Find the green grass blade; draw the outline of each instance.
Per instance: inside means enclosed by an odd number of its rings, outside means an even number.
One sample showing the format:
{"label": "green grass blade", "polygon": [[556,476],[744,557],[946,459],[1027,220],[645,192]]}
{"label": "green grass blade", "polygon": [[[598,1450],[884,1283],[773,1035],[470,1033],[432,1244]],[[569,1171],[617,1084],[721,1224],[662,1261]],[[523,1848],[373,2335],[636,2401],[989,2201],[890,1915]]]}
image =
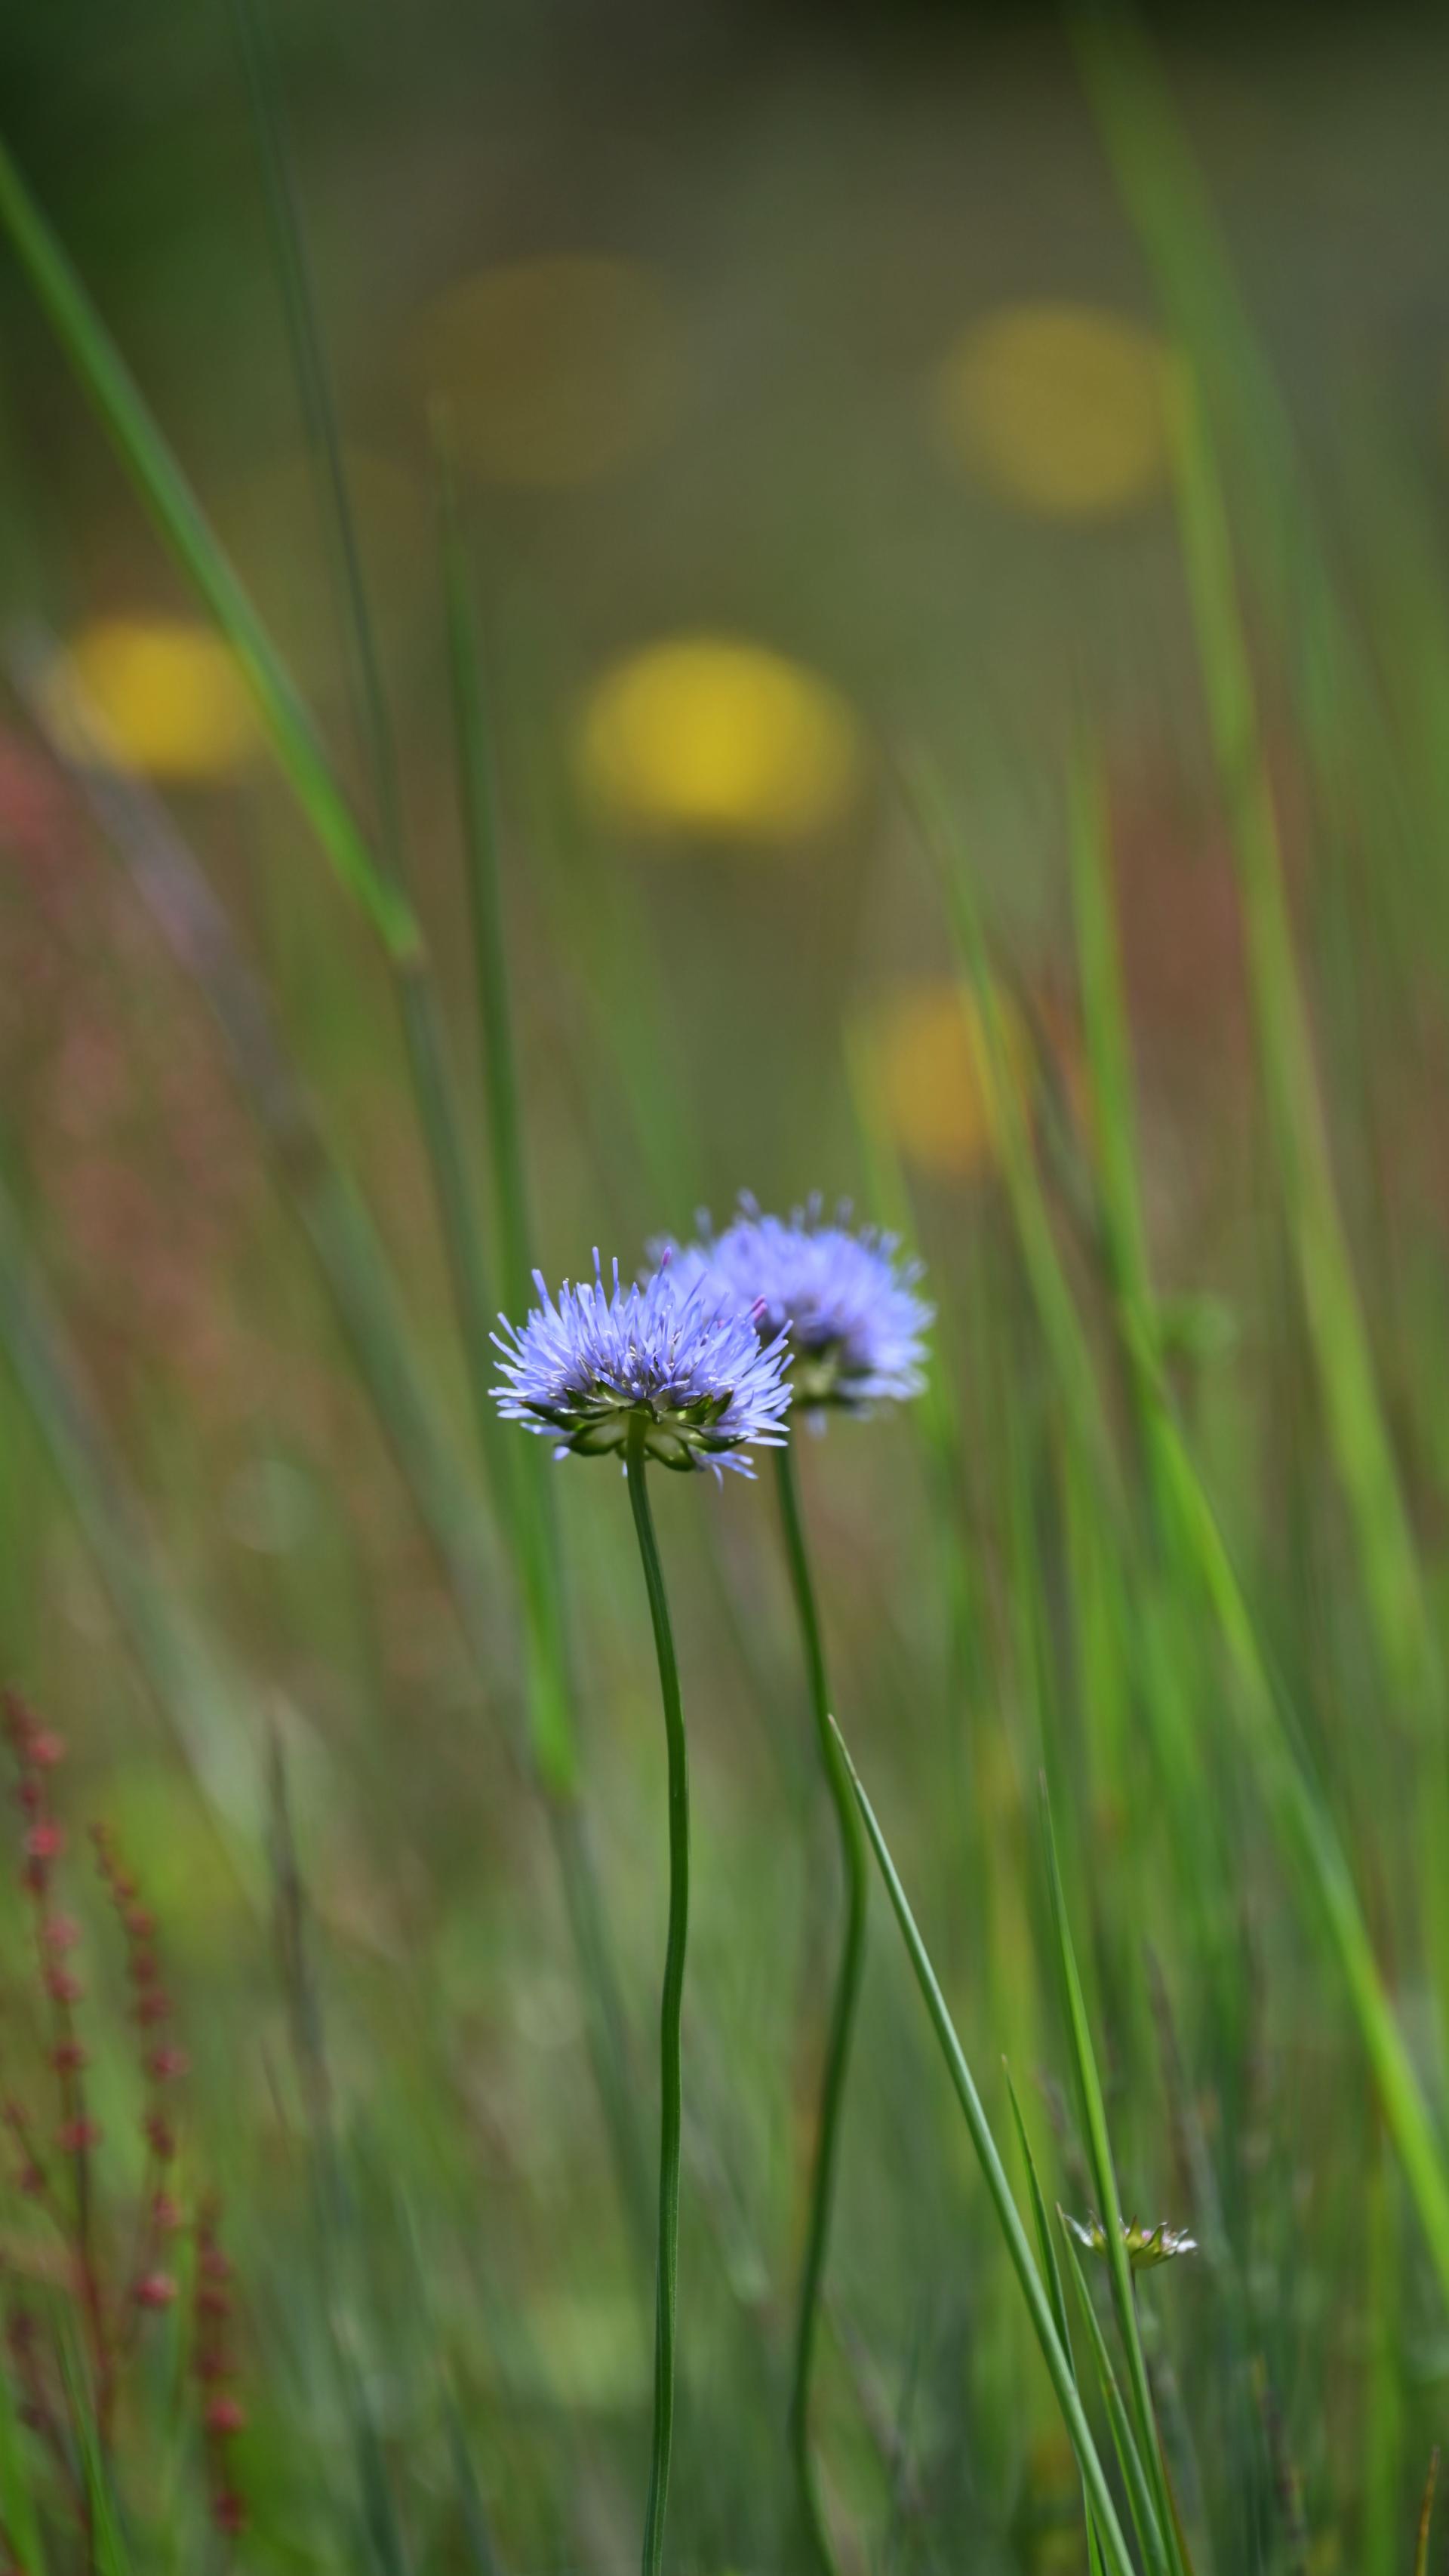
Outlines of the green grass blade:
{"label": "green grass blade", "polygon": [[1003,2060],[1009,2100],[1028,2179],[1028,2187],[1041,2265],[1062,2347],[1070,2360],[1071,2346],[1064,2294],[1053,2234],[1049,2222],[1029,2137],[1009,2067]]}
{"label": "green grass blade", "polygon": [[[440,442],[439,477],[449,656],[465,860],[470,901],[495,1222],[505,1296],[510,1313],[520,1318],[532,1300],[532,1269],[522,1110],[511,1022],[510,987],[490,755],[484,720],[482,666],[472,588],[452,472]],[[567,1653],[567,1621],[547,1458],[532,1444],[516,1444],[508,1475],[510,1519],[527,1632],[533,1730],[540,1766],[550,1787],[567,1794],[577,1782]]]}
{"label": "green grass blade", "polygon": [[288,673],[95,309],[4,146],[0,144],[0,216],[28,277],[95,409],[182,571],[197,592],[236,656],[275,755],[341,880],[368,913],[396,963],[414,959],[422,952],[421,932],[403,894],[379,865],[347,803]]}
{"label": "green grass blade", "polygon": [[25,2440],[17,2412],[17,2399],[9,2370],[0,2371],[0,2517],[5,2543],[25,2576],[45,2576],[47,2561]]}
{"label": "green grass blade", "polygon": [[1001,1168],[1040,1325],[1076,1437],[1091,1460],[1107,1495],[1116,1495],[1119,1482],[1090,1348],[1060,1258],[1032,1142],[1027,1114],[1005,1032],[996,981],[988,957],[969,861],[954,829],[946,799],[936,781],[918,768],[907,787],[925,844],[938,869],[954,934],[982,1028],[995,1104]]}
{"label": "green grass blade", "polygon": [[1205,1490],[1166,1407],[1156,1415],[1156,1436],[1183,1557],[1214,1609],[1238,1687],[1236,1702],[1259,1782],[1280,1837],[1298,1869],[1339,1964],[1395,2145],[1408,2180],[1441,2289],[1449,2301],[1449,2168],[1382,1979],[1345,1853],[1329,1812],[1306,1771],[1268,1671],[1241,1588]]}
{"label": "green grass blade", "polygon": [[[1003,2062],[1011,2108],[1028,2179],[1028,2187],[1040,2263],[1061,2344],[1076,2377],[1065,2299],[1053,2232],[1050,2225],[1024,2118],[1008,2064]],[[1092,2517],[1091,2504],[1084,2482],[1083,2500],[1091,2576],[1095,2576],[1100,2564],[1100,2552]]]}
{"label": "green grass blade", "polygon": [[1436,1717],[1442,1702],[1442,1675],[1340,1215],[1306,1009],[1295,960],[1275,806],[1266,767],[1240,611],[1225,504],[1200,402],[1184,374],[1170,408],[1179,521],[1212,735],[1231,826],[1246,930],[1250,990],[1270,1126],[1326,1418],[1389,1682],[1422,1717]]}
{"label": "green grass blade", "polygon": [[1063,2222],[1063,2239],[1087,2333],[1139,2544],[1148,2566],[1161,2568],[1166,2562],[1156,2506],[1123,2394],[1111,2358],[1078,2253]]}
{"label": "green grass blade", "polygon": [[1415,2576],[1427,2576],[1432,2518],[1440,2459],[1440,2451],[1437,2444],[1432,2452],[1423,2493],[1418,2526],[1415,2559]]}
{"label": "green grass blade", "polygon": [[446,593],[449,660],[465,859],[473,930],[475,971],[502,1282],[511,1308],[521,1313],[531,1294],[531,1232],[523,1139],[523,1119],[515,1056],[492,759],[484,713],[483,666],[475,602],[454,474],[441,434],[437,446],[440,521]]}
{"label": "green grass blade", "polygon": [[500,2563],[489,2522],[483,2494],[465,2432],[457,2400],[450,2387],[444,2399],[447,2442],[467,2562],[474,2576],[500,2576]]}
{"label": "green grass blade", "polygon": [[68,2332],[62,2327],[57,2339],[59,2372],[65,2396],[67,2417],[75,2438],[88,2513],[88,2563],[93,2576],[132,2576],[134,2563],[121,2516],[111,2472],[96,2416],[87,2374]]}
{"label": "green grass blade", "polygon": [[1161,2446],[1142,2344],[1105,2106],[1070,1927],[1045,1782],[1041,1792],[1044,1847],[1066,2025],[1072,2054],[1075,2085],[1098,2210],[1106,2238],[1106,2258],[1124,2355],[1136,2437],[1147,2464],[1158,2526],[1164,2545],[1163,2565],[1184,2576]]}
{"label": "green grass blade", "polygon": [[1367,2386],[1363,2412],[1363,2452],[1360,2551],[1365,2567],[1389,2569],[1395,2561],[1400,2527],[1404,2463],[1404,2422],[1403,2357],[1410,2334],[1404,2312],[1398,2202],[1399,2178],[1378,2134],[1369,2149],[1372,2161],[1366,2179],[1366,2271],[1364,2305],[1368,2331]]}
{"label": "green grass blade", "polygon": [[[1304,1765],[1212,1506],[1155,1370],[1140,1370],[1139,1377],[1169,1540],[1186,1585],[1198,1588],[1212,1610],[1237,1687],[1234,1704],[1265,1803],[1337,1960],[1441,2286],[1449,2299],[1449,2168],[1383,1983],[1345,1853],[1328,1811]],[[1091,1465],[1103,1454],[1105,1428],[1088,1345],[1060,1262],[1024,1122],[1008,1113],[1002,1124],[1008,1187],[1026,1255],[1027,1276],[1070,1419]],[[991,985],[971,892],[939,805],[925,808],[928,827],[956,893],[954,917],[980,989]],[[982,1010],[994,1073],[1006,1080],[1005,1054],[996,1010]],[[1152,1326],[1139,1312],[1128,1316],[1128,1355],[1150,1352]],[[1118,1501],[1114,1484],[1101,1489],[1110,1507]]]}
{"label": "green grass blade", "polygon": [[1103,784],[1095,758],[1086,748],[1080,750],[1069,777],[1069,848],[1084,1026],[1091,1083],[1103,1229],[1112,1285],[1136,1317],[1150,1311],[1149,1268],[1140,1196],[1129,1030],[1114,917]]}
{"label": "green grass blade", "polygon": [[230,0],[261,166],[269,224],[319,508],[337,596],[341,640],[353,698],[357,735],[372,775],[381,859],[400,884],[406,876],[399,769],[370,615],[334,400],[287,134],[276,61],[263,0]]}
{"label": "green grass blade", "polygon": [[929,2016],[949,2072],[1087,2490],[1105,2558],[1115,2576],[1129,2576],[1132,2561],[1055,2318],[1052,2301],[1039,2274],[980,2098],[929,1958],[880,1827],[838,1728],[837,1735],[869,1838]]}

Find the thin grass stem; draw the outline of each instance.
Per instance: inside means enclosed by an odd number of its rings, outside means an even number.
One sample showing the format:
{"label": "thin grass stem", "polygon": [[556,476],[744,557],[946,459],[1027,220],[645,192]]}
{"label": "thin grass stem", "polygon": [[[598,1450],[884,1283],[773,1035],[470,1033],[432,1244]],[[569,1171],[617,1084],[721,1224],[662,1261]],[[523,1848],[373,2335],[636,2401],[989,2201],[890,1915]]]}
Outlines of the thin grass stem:
{"label": "thin grass stem", "polygon": [[1087,2491],[1103,2559],[1115,2576],[1132,2576],[1132,2561],[1113,2498],[1080,2397],[1072,2364],[1057,2328],[1051,2294],[1043,2283],[975,2082],[881,1828],[837,1727],[842,1758],[925,2004],[966,2122],[998,2221]]}
{"label": "thin grass stem", "polygon": [[689,1804],[687,1747],[677,1665],[666,1592],[647,1489],[644,1413],[636,1411],[630,1417],[626,1449],[627,1482],[648,1597],[658,1665],[668,1753],[669,1885],[668,1931],[660,2019],[660,2130],[655,2365],[650,2471],[642,2552],[642,2576],[661,2576],[674,2418],[680,2156],[682,2120],[681,2021],[689,1906]]}
{"label": "thin grass stem", "polygon": [[836,1818],[845,1891],[845,1916],[823,2072],[796,2327],[788,2423],[800,2511],[822,2576],[833,2576],[835,2561],[810,2435],[809,2403],[842,2131],[843,2108],[864,1963],[868,1896],[868,1868],[865,1838],[838,1737],[833,1728],[822,1632],[807,1548],[793,1438],[775,1451],[776,1478],[787,1565],[800,1628],[821,1762]]}

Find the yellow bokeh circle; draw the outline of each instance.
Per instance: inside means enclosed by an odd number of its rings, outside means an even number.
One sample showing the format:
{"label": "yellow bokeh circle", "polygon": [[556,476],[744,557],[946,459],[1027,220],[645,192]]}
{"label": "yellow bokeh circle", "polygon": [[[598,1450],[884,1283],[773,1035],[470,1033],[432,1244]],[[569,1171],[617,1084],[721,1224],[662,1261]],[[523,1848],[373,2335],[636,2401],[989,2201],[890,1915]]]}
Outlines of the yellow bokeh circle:
{"label": "yellow bokeh circle", "polygon": [[[992,1164],[998,1149],[1000,1106],[977,1003],[959,985],[944,977],[901,986],[878,1005],[867,1027],[866,1059],[879,1110],[904,1153],[923,1169],[951,1177],[967,1177]],[[998,1006],[1011,1073],[1020,1084],[1030,1080],[1030,1038],[1020,1015],[1007,996],[998,995]]]}
{"label": "yellow bokeh circle", "polygon": [[942,363],[934,383],[934,412],[938,431],[950,454],[1001,496],[1026,509],[1053,517],[1087,519],[1119,513],[1152,496],[1166,476],[1169,357],[1161,338],[1123,314],[1086,305],[1045,302],[1004,307],[972,326]]}
{"label": "yellow bokeh circle", "polygon": [[415,336],[416,364],[427,393],[442,396],[458,457],[479,478],[501,485],[546,490],[586,485],[609,477],[659,441],[677,416],[684,373],[682,329],[669,293],[645,266],[615,258],[575,255],[537,257],[482,271],[439,296],[421,316]]}
{"label": "yellow bokeh circle", "polygon": [[580,721],[578,751],[583,781],[593,800],[613,819],[645,832],[776,842],[805,838],[842,817],[857,791],[863,764],[859,730],[849,706],[830,684],[795,662],[755,643],[696,634],[661,641],[608,668],[589,693]]}
{"label": "yellow bokeh circle", "polygon": [[232,652],[210,628],[179,617],[116,617],[98,620],[84,627],[67,647],[54,683],[58,718],[63,724],[68,682],[78,691],[86,716],[107,748],[125,765],[159,780],[196,783],[232,775],[247,764],[256,747],[256,726],[250,698]]}

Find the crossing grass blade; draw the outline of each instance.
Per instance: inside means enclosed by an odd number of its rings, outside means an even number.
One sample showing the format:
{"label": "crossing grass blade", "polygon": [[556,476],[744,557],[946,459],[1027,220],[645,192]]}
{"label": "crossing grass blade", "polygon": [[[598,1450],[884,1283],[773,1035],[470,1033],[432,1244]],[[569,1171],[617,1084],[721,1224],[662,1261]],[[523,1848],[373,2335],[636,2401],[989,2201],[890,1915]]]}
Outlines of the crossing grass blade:
{"label": "crossing grass blade", "polygon": [[1164,2565],[1175,2576],[1188,2576],[1176,2532],[1176,2523],[1142,2344],[1105,2107],[1066,1904],[1045,1782],[1041,1788],[1042,1831],[1065,2023],[1071,2051],[1075,2087],[1098,2210],[1106,2239],[1106,2256],[1118,2328],[1125,2357],[1134,2433],[1147,2470]]}
{"label": "crossing grass blade", "polygon": [[1145,2564],[1158,2570],[1167,2564],[1153,2496],[1126,2404],[1079,2255],[1062,2217],[1063,2242],[1071,2272],[1129,2504],[1133,2525]]}
{"label": "crossing grass blade", "polygon": [[422,935],[409,903],[379,864],[331,768],[290,676],[98,314],[4,145],[0,143],[0,219],[67,356],[172,554],[234,653],[278,762],[343,883],[368,914],[395,963],[413,962],[422,954]]}
{"label": "crossing grass blade", "polygon": [[1043,2284],[977,2089],[885,1839],[838,1727],[835,1731],[861,1813],[912,1967],[965,2120],[1089,2498],[1105,2563],[1115,2576],[1130,2576],[1131,2558],[1090,2427],[1079,2396],[1071,2362],[1059,2334],[1051,2294]]}
{"label": "crossing grass blade", "polygon": [[[1068,2317],[1056,2249],[1026,2125],[1009,2067],[1003,2062],[1009,2098],[1027,2176],[1029,2194],[1040,2263],[1061,2345],[1075,2374]],[[1090,2576],[1097,2576],[1101,2561],[1089,2496],[1084,2483],[1083,2498]]]}

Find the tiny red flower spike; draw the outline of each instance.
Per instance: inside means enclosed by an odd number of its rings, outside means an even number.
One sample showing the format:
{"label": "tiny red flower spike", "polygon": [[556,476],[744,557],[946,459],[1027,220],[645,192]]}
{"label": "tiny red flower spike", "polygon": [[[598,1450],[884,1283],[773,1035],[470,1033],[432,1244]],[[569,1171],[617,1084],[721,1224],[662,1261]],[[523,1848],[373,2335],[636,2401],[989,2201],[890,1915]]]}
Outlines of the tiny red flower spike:
{"label": "tiny red flower spike", "polygon": [[137,2305],[148,2310],[160,2310],[169,2307],[176,2297],[176,2284],[172,2276],[160,2271],[151,2271],[140,2277],[135,2283],[132,2294]]}
{"label": "tiny red flower spike", "polygon": [[183,2076],[189,2071],[190,2060],[185,2050],[177,2046],[163,2046],[153,2050],[147,2060],[147,2070],[154,2079],[162,2081]]}
{"label": "tiny red flower spike", "polygon": [[43,1935],[47,1946],[56,1951],[69,1950],[77,1945],[81,1938],[81,1928],[74,1918],[63,1914],[55,1914],[47,1918],[43,1926]]}
{"label": "tiny red flower spike", "polygon": [[[231,2314],[232,2300],[226,2290],[214,2285],[204,2284],[197,2290],[196,2301],[199,2312],[213,2319],[223,2319]],[[218,2355],[203,2355],[197,2364],[202,2378],[227,2376],[229,2367]]]}
{"label": "tiny red flower spike", "polygon": [[159,1962],[154,1952],[138,1948],[129,1958],[127,1972],[132,1981],[142,1987],[154,1985],[159,1975]]}
{"label": "tiny red flower spike", "polygon": [[143,2026],[155,2024],[169,2017],[172,2010],[171,1998],[160,1988],[152,1987],[143,1991],[138,1997],[135,2007],[135,2017]]}
{"label": "tiny red flower spike", "polygon": [[184,2224],[183,2214],[177,2202],[166,2192],[157,2192],[152,2201],[152,2218],[157,2231],[163,2233],[176,2233]]}
{"label": "tiny red flower spike", "polygon": [[27,1749],[30,1762],[42,1768],[54,1768],[65,1759],[66,1745],[62,1736],[54,1730],[37,1727],[30,1736]]}
{"label": "tiny red flower spike", "polygon": [[44,2189],[44,2178],[38,2166],[33,2163],[28,2163],[21,2170],[18,2177],[18,2187],[23,2196],[32,2197],[39,2195]]}
{"label": "tiny red flower spike", "polygon": [[83,1999],[85,1990],[81,1980],[71,1971],[59,1968],[52,1968],[46,1972],[45,1983],[46,1989],[52,2000],[64,2004],[73,2004]]}
{"label": "tiny red flower spike", "polygon": [[214,2241],[208,2241],[203,2247],[200,2257],[200,2270],[208,2280],[224,2282],[230,2279],[232,2268],[228,2257]]}
{"label": "tiny red flower spike", "polygon": [[229,2536],[238,2536],[245,2531],[248,2519],[246,2501],[234,2490],[223,2490],[213,2499],[212,2512],[217,2528]]}
{"label": "tiny red flower spike", "polygon": [[205,2426],[210,2433],[224,2438],[234,2436],[243,2430],[247,2420],[244,2408],[238,2400],[226,2394],[221,2394],[210,2399],[205,2410]]}
{"label": "tiny red flower spike", "polygon": [[[234,2374],[234,2365],[226,2354],[216,2349],[205,2349],[198,2354],[195,2365],[197,2378],[206,2386],[231,2378]],[[229,2314],[231,2302],[222,2293],[202,2291],[198,2296],[198,2307],[203,2313],[218,2317]]]}
{"label": "tiny red flower spike", "polygon": [[51,2052],[51,2064],[58,2073],[78,2072],[89,2063],[89,2052],[81,2042],[72,2038],[59,2043]]}
{"label": "tiny red flower spike", "polygon": [[56,2133],[55,2143],[58,2151],[68,2154],[78,2154],[101,2143],[102,2131],[98,2122],[88,2118],[79,2118],[65,2123]]}
{"label": "tiny red flower spike", "polygon": [[25,1850],[31,1861],[47,1861],[59,1857],[65,1848],[65,1835],[63,1827],[52,1819],[33,1824],[25,1836]]}
{"label": "tiny red flower spike", "polygon": [[156,1924],[154,1916],[142,1906],[130,1906],[124,1916],[124,1927],[131,1938],[139,1942],[149,1941],[155,1936]]}
{"label": "tiny red flower spike", "polygon": [[153,2155],[161,2162],[169,2162],[175,2155],[175,2136],[169,2124],[157,2114],[149,2114],[143,2123],[143,2133],[151,2147]]}
{"label": "tiny red flower spike", "polygon": [[18,1783],[16,1791],[17,1800],[24,1810],[31,1812],[38,1808],[41,1802],[41,1790],[40,1783],[32,1777],[25,1777]]}

